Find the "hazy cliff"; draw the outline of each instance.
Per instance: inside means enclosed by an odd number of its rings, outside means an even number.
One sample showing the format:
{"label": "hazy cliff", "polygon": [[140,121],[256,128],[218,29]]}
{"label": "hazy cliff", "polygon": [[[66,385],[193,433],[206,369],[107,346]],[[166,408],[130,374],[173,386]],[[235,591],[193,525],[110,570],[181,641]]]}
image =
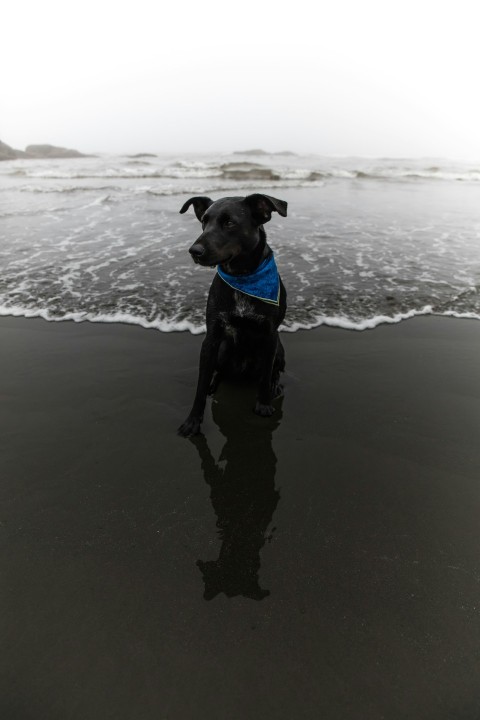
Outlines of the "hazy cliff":
{"label": "hazy cliff", "polygon": [[0,141],[0,160],[29,159],[52,159],[89,157],[76,150],[59,147],[47,144],[28,145],[25,151],[18,150]]}

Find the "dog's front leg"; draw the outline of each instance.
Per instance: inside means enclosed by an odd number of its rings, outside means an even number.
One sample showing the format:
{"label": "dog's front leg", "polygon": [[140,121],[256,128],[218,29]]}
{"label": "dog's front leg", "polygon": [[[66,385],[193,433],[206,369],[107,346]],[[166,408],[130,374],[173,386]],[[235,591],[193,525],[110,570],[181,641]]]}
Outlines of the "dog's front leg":
{"label": "dog's front leg", "polygon": [[257,400],[255,408],[255,413],[265,417],[271,416],[274,412],[274,408],[271,403],[273,398],[272,381],[272,373],[277,347],[277,336],[275,334],[265,340],[262,349],[262,372],[259,385]]}
{"label": "dog's front leg", "polygon": [[190,413],[186,420],[178,429],[178,434],[184,437],[188,437],[198,434],[203,417],[207,397],[210,385],[216,365],[220,339],[215,333],[208,333],[201,346],[199,373],[196,393],[193,405]]}

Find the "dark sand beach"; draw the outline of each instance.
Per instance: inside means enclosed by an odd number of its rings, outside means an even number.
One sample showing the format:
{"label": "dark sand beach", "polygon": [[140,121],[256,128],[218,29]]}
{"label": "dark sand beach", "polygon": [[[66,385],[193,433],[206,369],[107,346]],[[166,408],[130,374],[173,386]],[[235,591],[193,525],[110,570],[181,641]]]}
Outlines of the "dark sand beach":
{"label": "dark sand beach", "polygon": [[282,335],[287,355],[285,393],[272,420],[253,415],[253,389],[223,386],[207,408],[202,435],[195,442],[178,437],[175,430],[188,413],[194,390],[201,336],[103,324],[48,323],[40,319],[8,318],[0,319],[1,633],[0,718],[7,720],[179,720],[265,718],[275,720],[474,720],[480,718],[480,322],[438,317],[423,317],[361,333],[327,328]]}

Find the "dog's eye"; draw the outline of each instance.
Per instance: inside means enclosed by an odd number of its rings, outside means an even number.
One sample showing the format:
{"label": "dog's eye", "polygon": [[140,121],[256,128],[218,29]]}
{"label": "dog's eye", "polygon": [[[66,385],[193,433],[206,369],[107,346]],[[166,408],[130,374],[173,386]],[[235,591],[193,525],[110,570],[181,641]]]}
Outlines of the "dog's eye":
{"label": "dog's eye", "polygon": [[231,228],[235,227],[236,223],[231,220],[226,220],[224,223],[224,227],[227,228]]}

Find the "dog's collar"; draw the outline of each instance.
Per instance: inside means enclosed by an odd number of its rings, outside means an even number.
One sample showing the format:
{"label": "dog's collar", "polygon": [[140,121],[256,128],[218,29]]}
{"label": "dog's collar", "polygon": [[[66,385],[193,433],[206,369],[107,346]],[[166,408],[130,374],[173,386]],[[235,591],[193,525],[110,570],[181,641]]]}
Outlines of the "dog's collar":
{"label": "dog's collar", "polygon": [[231,275],[222,270],[220,266],[217,267],[217,273],[224,282],[234,289],[242,293],[270,304],[279,305],[280,291],[280,283],[278,271],[273,253],[271,251],[254,272],[244,275]]}

